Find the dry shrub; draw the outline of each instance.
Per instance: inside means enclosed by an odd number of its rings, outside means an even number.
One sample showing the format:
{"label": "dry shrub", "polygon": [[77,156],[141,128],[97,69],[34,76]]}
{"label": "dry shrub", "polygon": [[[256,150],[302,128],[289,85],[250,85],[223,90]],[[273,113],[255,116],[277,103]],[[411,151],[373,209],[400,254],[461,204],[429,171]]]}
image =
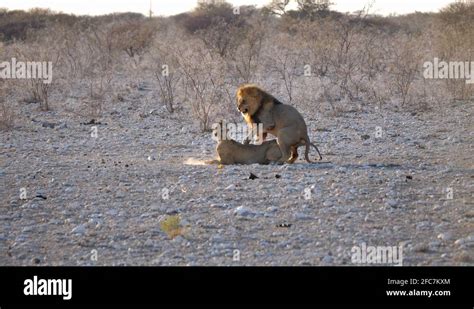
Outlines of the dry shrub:
{"label": "dry shrub", "polygon": [[226,57],[231,56],[239,45],[241,40],[245,37],[247,21],[255,12],[249,7],[241,7],[238,13],[234,12],[232,5],[224,1],[203,1],[198,3],[198,7],[192,12],[181,17],[180,22],[189,33],[201,40],[209,50],[218,54],[222,57]]}
{"label": "dry shrub", "polygon": [[360,100],[360,82],[366,77],[363,73],[363,68],[366,64],[362,61],[365,50],[363,43],[364,32],[363,19],[367,16],[361,13],[356,16],[336,20],[333,28],[334,34],[334,46],[332,50],[334,56],[330,58],[330,70],[328,75],[336,85],[340,88],[342,97],[346,97],[351,101],[355,101]]}
{"label": "dry shrub", "polygon": [[119,61],[119,51],[114,48],[114,44],[111,40],[108,28],[99,26],[92,24],[87,26],[79,24],[72,28],[63,28],[56,30],[61,39],[61,62],[60,73],[64,91],[63,92],[64,96],[80,101],[81,103],[72,107],[70,111],[84,117],[96,119],[102,116],[104,108],[104,103],[111,98],[114,78]]}
{"label": "dry shrub", "polygon": [[184,81],[182,69],[181,70],[178,54],[182,51],[176,45],[176,41],[186,41],[188,38],[182,29],[178,27],[174,24],[170,23],[165,20],[157,20],[157,27],[162,30],[156,34],[154,42],[150,49],[150,60],[147,64],[152,70],[153,76],[156,82],[156,91],[160,100],[160,103],[164,105],[169,113],[174,113],[177,107],[178,102],[184,102],[186,93],[185,88],[186,84]]}
{"label": "dry shrub", "polygon": [[178,20],[184,27],[188,33],[194,34],[199,31],[205,30],[211,28],[217,24],[215,23],[223,23],[229,25],[234,23],[236,17],[234,13],[232,5],[223,1],[209,0],[211,1],[199,1],[195,10],[189,13],[185,13],[178,16]]}
{"label": "dry shrub", "polygon": [[[377,78],[377,74],[383,69],[384,55],[383,50],[375,49],[381,52],[374,51],[374,46],[380,42],[375,42],[374,35],[366,26],[364,22],[366,15],[362,13],[355,16],[348,15],[335,18],[330,17],[318,19],[314,21],[303,21],[294,23],[290,29],[297,33],[292,39],[294,47],[296,42],[300,47],[294,49],[304,51],[301,58],[310,71],[310,77],[305,77],[313,82],[313,89],[320,89],[320,99],[328,103],[332,111],[336,113],[346,110],[352,110],[350,103],[355,102],[359,104],[367,101],[369,93],[373,93],[372,84]],[[314,100],[309,96],[308,101]]]}
{"label": "dry shrub", "polygon": [[230,69],[235,75],[235,80],[236,84],[249,83],[256,79],[258,73],[261,68],[262,49],[267,35],[267,31],[265,25],[268,19],[256,13],[249,18],[247,27],[245,29],[241,29],[239,43],[233,50],[227,59]]}
{"label": "dry shrub", "polygon": [[147,20],[132,20],[127,22],[112,26],[107,36],[111,43],[111,47],[125,52],[130,58],[134,59],[143,55],[152,43],[155,32],[155,27],[153,23]]}
{"label": "dry shrub", "polygon": [[266,8],[271,14],[279,16],[282,16],[286,14],[288,5],[290,4],[290,0],[271,0],[271,1],[267,6]]}
{"label": "dry shrub", "polygon": [[182,74],[176,54],[176,50],[173,50],[170,46],[156,47],[153,53],[154,61],[154,73],[157,83],[159,96],[161,101],[165,106],[169,113],[173,113],[175,110],[175,106],[178,89],[178,87],[182,78]]}
{"label": "dry shrub", "polygon": [[[151,79],[161,102],[171,113],[180,110],[191,111],[203,131],[209,130],[214,119],[221,116],[227,118],[236,116],[234,92],[241,83],[256,83],[286,102],[314,111],[315,104],[327,104],[335,114],[375,104],[381,107],[392,102],[405,108],[455,99],[468,99],[473,96],[474,86],[466,84],[464,80],[423,80],[422,63],[435,57],[449,61],[474,61],[474,31],[471,25],[474,15],[474,4],[456,3],[445,8],[438,14],[419,13],[392,17],[371,16],[366,9],[354,14],[342,14],[328,10],[329,1],[298,1],[298,10],[291,11],[286,0],[273,1],[267,9],[241,7],[238,15],[231,4],[217,1],[201,1],[195,11],[168,18],[146,19],[138,14],[114,14],[98,17],[77,17],[40,11],[27,13],[0,11],[0,36],[10,44],[9,49],[19,51],[15,55],[26,60],[54,61],[54,83],[47,87],[35,80],[25,82],[28,96],[41,103],[41,109],[48,109],[52,91],[63,96],[66,102],[72,102],[71,110],[82,116],[97,118],[106,110],[105,104],[113,100],[117,84],[149,84]],[[307,67],[311,74],[305,77]]]}
{"label": "dry shrub", "polygon": [[[10,103],[10,100],[8,96],[7,90],[6,81],[0,78],[0,130],[8,130],[13,128],[14,124],[15,115],[13,107]],[[5,54],[3,43],[0,42],[0,59],[3,59]]]}
{"label": "dry shrub", "polygon": [[47,63],[51,62],[53,71],[48,73],[53,75],[51,83],[45,83],[43,78],[32,78],[20,80],[27,92],[26,95],[28,101],[39,103],[41,111],[48,111],[50,108],[50,95],[56,85],[55,74],[55,70],[59,63],[61,52],[56,39],[50,36],[44,35],[45,36],[39,35],[37,40],[19,43],[14,48],[15,52],[14,56],[18,61],[29,62],[43,62]]}
{"label": "dry shrub", "polygon": [[10,100],[7,96],[6,82],[0,79],[0,130],[11,130],[14,126],[15,116],[14,108]]}
{"label": "dry shrub", "polygon": [[[305,64],[306,57],[302,56],[301,51],[297,49],[292,48],[290,43],[291,39],[288,35],[282,34],[272,39],[273,43],[270,43],[268,47],[270,57],[265,60],[268,66],[269,73],[276,78],[283,87],[286,100],[289,104],[295,103],[294,98],[298,82],[298,77],[303,76],[303,72]],[[275,42],[280,42],[281,46],[276,46]]]}
{"label": "dry shrub", "polygon": [[230,111],[232,106],[233,94],[230,90],[226,75],[226,65],[220,56],[214,54],[210,51],[198,41],[189,43],[194,47],[192,51],[186,46],[177,54],[179,63],[184,76],[186,85],[190,92],[190,96],[187,100],[191,107],[194,117],[198,120],[201,131],[210,131],[212,122],[216,116],[223,112],[226,113]]}
{"label": "dry shrub", "polygon": [[0,36],[6,41],[10,42],[27,40],[31,36],[31,32],[36,32],[34,31],[45,29],[53,23],[57,23],[69,25],[73,24],[78,18],[76,16],[53,12],[49,9],[36,8],[26,11],[15,10],[9,11],[6,9],[0,9]]}
{"label": "dry shrub", "polygon": [[392,21],[383,22],[368,15],[366,10],[356,15],[348,15],[338,18],[323,18],[311,22],[305,21],[295,24],[302,49],[308,52],[308,62],[311,66],[311,79],[315,88],[321,88],[321,99],[329,104],[331,110],[337,114],[346,111],[353,111],[354,103],[357,108],[369,104],[376,104],[380,107],[389,102],[399,102],[402,106],[417,101],[426,102],[428,86],[422,78],[423,55],[429,54],[429,40],[423,37],[421,32],[414,34],[410,34],[400,27],[394,26]]}
{"label": "dry shrub", "polygon": [[[472,25],[474,18],[474,2],[464,1],[459,1],[449,5],[442,9],[438,17],[438,28],[436,29],[439,36],[437,47],[439,53],[438,58],[448,61],[474,61],[474,29]],[[459,79],[446,79],[446,86],[453,99],[462,100],[468,99],[474,95],[474,85],[466,84],[465,80]]]}
{"label": "dry shrub", "polygon": [[420,53],[420,38],[414,37],[410,35],[405,35],[398,37],[391,41],[391,60],[389,63],[389,74],[390,74],[394,92],[393,95],[400,98],[402,107],[407,103],[411,103],[414,98],[411,95],[412,88],[416,78],[421,79],[422,64],[423,54]]}
{"label": "dry shrub", "polygon": [[222,18],[216,17],[213,22],[213,24],[208,28],[199,30],[195,33],[202,41],[206,46],[209,49],[217,53],[222,57],[226,57],[233,50],[238,46],[238,42],[236,39],[239,29],[233,25],[228,23]]}
{"label": "dry shrub", "polygon": [[13,128],[14,126],[15,115],[13,107],[3,98],[0,98],[0,130],[9,130]]}
{"label": "dry shrub", "polygon": [[[364,28],[363,20],[365,16],[359,15],[357,16],[344,16],[336,18],[329,17],[317,19],[313,21],[304,20],[295,22],[290,26],[289,31],[291,35],[290,39],[285,41],[287,46],[291,46],[298,65],[295,70],[310,76],[303,76],[304,82],[298,77],[293,83],[302,86],[300,90],[296,86],[295,95],[300,99],[307,102],[321,100],[329,104],[332,111],[337,114],[343,111],[353,109],[350,103],[355,102],[359,105],[363,102],[368,103],[367,99],[372,91],[372,83],[377,80],[376,76],[378,72],[380,62],[384,60],[379,53],[371,52],[375,43],[373,39],[374,35]],[[318,93],[319,97],[309,92],[308,88]],[[275,48],[284,50],[284,46],[276,46]],[[272,56],[276,59],[280,58]]]}

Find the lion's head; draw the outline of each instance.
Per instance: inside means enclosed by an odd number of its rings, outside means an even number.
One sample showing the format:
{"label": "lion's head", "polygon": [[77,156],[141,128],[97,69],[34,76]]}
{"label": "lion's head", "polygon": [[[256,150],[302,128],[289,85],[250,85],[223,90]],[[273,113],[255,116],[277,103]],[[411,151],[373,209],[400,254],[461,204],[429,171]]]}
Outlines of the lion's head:
{"label": "lion's head", "polygon": [[259,109],[268,95],[262,90],[258,87],[254,85],[244,85],[239,88],[237,92],[237,106],[240,113],[246,114],[250,116],[254,115]]}

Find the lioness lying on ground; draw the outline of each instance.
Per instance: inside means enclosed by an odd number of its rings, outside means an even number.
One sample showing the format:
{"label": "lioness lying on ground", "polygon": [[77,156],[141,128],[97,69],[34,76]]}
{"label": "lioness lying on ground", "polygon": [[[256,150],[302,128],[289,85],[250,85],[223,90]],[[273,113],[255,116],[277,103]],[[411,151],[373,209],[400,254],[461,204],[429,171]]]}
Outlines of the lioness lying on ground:
{"label": "lioness lying on ground", "polygon": [[281,157],[281,152],[276,140],[266,141],[260,145],[242,144],[235,141],[235,140],[230,139],[228,140],[222,140],[218,142],[216,149],[218,156],[218,160],[207,161],[208,164],[222,164],[226,165],[233,164],[268,164],[272,162],[278,162]]}
{"label": "lioness lying on ground", "polygon": [[227,124],[224,124],[224,120],[213,125],[213,138],[219,142],[217,143],[216,150],[218,156],[217,160],[207,161],[204,163],[211,164],[222,164],[226,165],[235,164],[268,164],[272,162],[278,162],[281,157],[281,152],[277,143],[276,140],[266,141],[258,145],[242,144],[234,140],[230,137]]}
{"label": "lioness lying on ground", "polygon": [[[258,87],[253,85],[244,85],[237,90],[237,101],[238,109],[242,114],[248,125],[252,126],[259,123],[263,123],[264,139],[267,132],[277,137],[277,142],[282,155],[280,159],[280,163],[286,162],[293,163],[298,156],[297,147],[306,144],[305,157],[308,162],[311,162],[308,155],[310,146],[313,146],[317,151],[321,161],[322,157],[317,147],[311,143],[308,135],[306,123],[301,115],[294,107],[282,103],[272,96]],[[246,143],[250,142],[247,139]]]}

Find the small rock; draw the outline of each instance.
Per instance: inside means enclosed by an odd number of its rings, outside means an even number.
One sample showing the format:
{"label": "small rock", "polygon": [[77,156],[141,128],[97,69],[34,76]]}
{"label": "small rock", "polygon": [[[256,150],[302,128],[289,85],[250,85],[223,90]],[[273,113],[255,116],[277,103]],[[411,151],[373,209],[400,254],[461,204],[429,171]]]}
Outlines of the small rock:
{"label": "small rock", "polygon": [[67,124],[66,123],[62,123],[58,125],[57,128],[58,129],[63,129],[67,128]]}
{"label": "small rock", "polygon": [[310,220],[314,218],[304,213],[298,212],[300,213],[295,213],[294,218],[297,220]]}
{"label": "small rock", "polygon": [[31,226],[26,226],[28,227],[24,227],[22,230],[22,233],[27,233],[32,231],[35,229]]}
{"label": "small rock", "polygon": [[165,214],[168,215],[175,215],[179,214],[181,210],[180,209],[176,209],[168,208],[165,210]]}
{"label": "small rock", "polygon": [[429,248],[433,251],[435,251],[439,246],[440,248],[441,243],[438,241],[433,241],[429,243]]}
{"label": "small rock", "polygon": [[272,213],[278,211],[278,208],[274,206],[271,206],[267,208],[266,211],[270,213]]}
{"label": "small rock", "polygon": [[238,206],[234,211],[234,215],[241,217],[255,217],[257,213],[252,210],[243,206]]}
{"label": "small rock", "polygon": [[85,234],[86,230],[86,228],[84,224],[82,224],[77,226],[71,231],[71,232],[78,235],[82,235]]}
{"label": "small rock", "polygon": [[111,209],[107,211],[106,214],[112,216],[116,216],[118,213],[119,212],[115,209]]}
{"label": "small rock", "polygon": [[36,209],[40,206],[39,205],[33,201],[29,201],[24,204],[20,206],[22,207],[20,208]]}
{"label": "small rock", "polygon": [[425,253],[430,252],[431,249],[428,244],[422,243],[418,244],[413,245],[412,250],[415,252],[423,252]]}
{"label": "small rock", "polygon": [[215,242],[217,243],[225,241],[225,239],[220,235],[213,235],[210,239],[211,242]]}
{"label": "small rock", "polygon": [[398,202],[395,200],[391,199],[387,201],[387,205],[393,208],[396,208],[398,206]]}
{"label": "small rock", "polygon": [[36,257],[32,259],[32,263],[36,265],[40,264],[41,262],[42,261],[38,258]]}
{"label": "small rock", "polygon": [[96,218],[92,218],[88,220],[89,225],[94,227],[99,228],[101,226],[102,222],[102,220]]}
{"label": "small rock", "polygon": [[38,194],[34,197],[37,199],[45,200],[48,198],[46,196],[39,194]]}
{"label": "small rock", "polygon": [[329,255],[326,255],[326,257],[325,255],[321,261],[326,264],[331,264],[333,261],[333,257]]}
{"label": "small rock", "polygon": [[250,173],[250,175],[248,179],[252,180],[260,178],[252,173]]}
{"label": "small rock", "polygon": [[28,238],[26,235],[22,234],[21,234],[15,238],[15,242],[16,244],[25,242]]}
{"label": "small rock", "polygon": [[118,199],[122,199],[128,196],[127,195],[125,192],[124,192],[120,190],[121,191],[117,191],[115,195],[115,198]]}
{"label": "small rock", "polygon": [[323,201],[323,206],[326,207],[332,207],[333,205],[334,204],[330,201],[325,201],[324,203]]}
{"label": "small rock", "polygon": [[228,186],[224,189],[227,190],[234,190],[235,189],[235,185],[233,184],[232,184]]}
{"label": "small rock", "polygon": [[453,237],[451,233],[447,232],[448,233],[442,233],[438,234],[437,238],[441,240],[446,241],[453,239]]}
{"label": "small rock", "polygon": [[49,128],[53,128],[58,124],[54,123],[47,122],[46,121],[42,123],[42,127]]}
{"label": "small rock", "polygon": [[465,246],[470,247],[474,246],[474,235],[471,235],[465,238],[461,238],[455,241],[455,244],[459,246]]}
{"label": "small rock", "polygon": [[173,238],[172,242],[180,244],[182,244],[186,242],[186,239],[180,235],[176,236],[178,237]]}
{"label": "small rock", "polygon": [[217,208],[224,209],[229,208],[229,205],[228,204],[218,203],[214,203],[209,206],[212,208]]}
{"label": "small rock", "polygon": [[427,228],[431,227],[431,223],[427,221],[423,221],[416,224],[416,229],[419,230],[427,229]]}

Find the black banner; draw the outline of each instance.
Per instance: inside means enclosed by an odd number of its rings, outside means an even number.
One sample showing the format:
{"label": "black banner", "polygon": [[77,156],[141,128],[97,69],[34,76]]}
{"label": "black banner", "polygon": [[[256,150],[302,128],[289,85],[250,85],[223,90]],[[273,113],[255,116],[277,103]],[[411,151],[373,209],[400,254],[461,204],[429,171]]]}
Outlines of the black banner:
{"label": "black banner", "polygon": [[472,267],[275,267],[86,267],[0,267],[0,305],[2,309],[13,307],[14,304],[55,305],[62,308],[69,305],[94,304],[218,304],[226,303],[241,304],[386,304],[404,304],[425,305],[431,308],[435,305],[448,305],[452,308],[473,308],[474,301],[472,280],[474,272]]}

